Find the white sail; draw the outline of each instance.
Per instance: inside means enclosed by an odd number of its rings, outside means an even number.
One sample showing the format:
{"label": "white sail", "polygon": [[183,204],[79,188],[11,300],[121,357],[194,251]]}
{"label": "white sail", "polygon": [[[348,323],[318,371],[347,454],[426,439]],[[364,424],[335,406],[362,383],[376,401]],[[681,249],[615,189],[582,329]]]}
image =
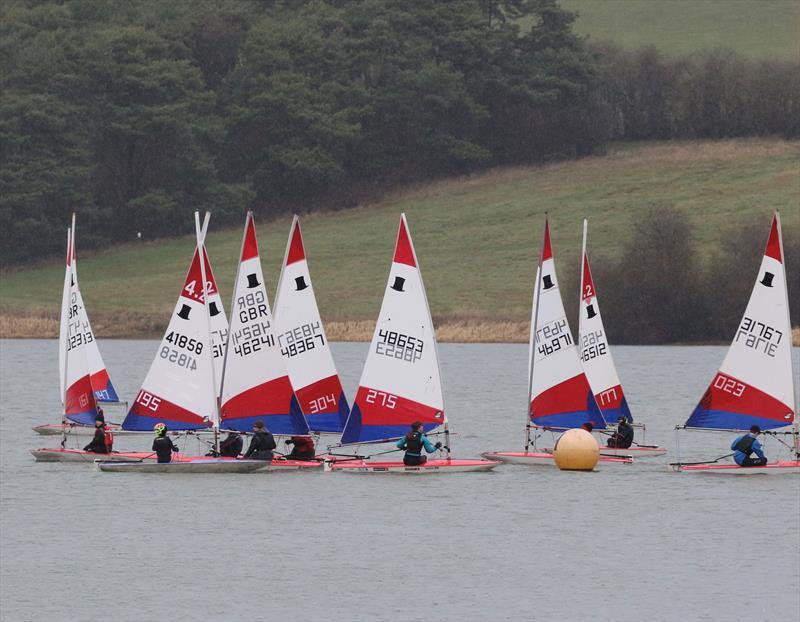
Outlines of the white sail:
{"label": "white sail", "polygon": [[113,403],[118,402],[119,398],[113,385],[102,357],[88,317],[88,313],[84,304],[78,281],[77,270],[76,237],[76,221],[75,214],[73,214],[71,232],[71,256],[72,286],[75,307],[74,312],[75,316],[74,320],[80,322],[83,329],[85,344],[85,355],[89,365],[90,380],[96,401]]}
{"label": "white sail", "polygon": [[529,354],[530,393],[529,400],[531,420],[537,425],[564,428],[578,427],[590,421],[596,429],[605,427],[605,421],[597,405],[583,370],[577,349],[573,340],[559,290],[549,232],[549,225],[546,220],[544,240],[540,264],[536,277],[538,287],[534,287]]}
{"label": "white sail", "polygon": [[407,432],[410,424],[420,420],[428,431],[446,422],[440,367],[435,335],[424,286],[405,216],[402,215],[390,274],[376,327],[362,374],[354,404],[342,435],[342,443],[398,438]]}
{"label": "white sail", "polygon": [[341,432],[349,414],[349,409],[336,368],[317,304],[308,266],[298,217],[294,216],[291,227],[276,295],[274,311],[275,333],[300,405],[313,432]]}
{"label": "white sail", "polygon": [[792,424],[796,410],[791,356],[792,338],[780,220],[778,212],[773,217],[769,236],[756,281],[744,314],[733,340],[720,368],[697,407],[687,422],[687,426],[728,429],[747,429],[752,425],[759,425],[763,430]]}
{"label": "white sail", "polygon": [[[146,377],[123,424],[125,430],[151,430],[156,422],[162,422],[175,431],[210,427],[214,419],[217,406],[208,315],[205,306],[201,262],[206,259],[199,236],[189,269],[167,329]],[[210,299],[216,291],[215,285],[207,275],[206,284]],[[211,275],[206,262],[206,271]]]}
{"label": "white sail", "polygon": [[307,434],[309,429],[294,392],[287,369],[274,333],[273,321],[261,266],[252,213],[248,212],[231,308],[231,323],[223,374],[221,402],[221,424],[222,428],[249,431],[256,421],[262,421],[274,434]]}
{"label": "white sail", "polygon": [[220,396],[220,391],[224,358],[224,351],[228,336],[229,325],[222,301],[213,272],[208,254],[204,243],[203,250],[205,258],[204,269],[206,276],[206,282],[210,285],[208,289],[211,338],[211,342],[213,357],[216,395]]}
{"label": "white sail", "polygon": [[598,405],[602,411],[604,419],[608,422],[616,422],[623,415],[629,421],[633,420],[617,373],[604,327],[597,295],[592,276],[586,247],[587,231],[587,221],[583,220],[582,269],[579,310],[579,348],[584,370]]}

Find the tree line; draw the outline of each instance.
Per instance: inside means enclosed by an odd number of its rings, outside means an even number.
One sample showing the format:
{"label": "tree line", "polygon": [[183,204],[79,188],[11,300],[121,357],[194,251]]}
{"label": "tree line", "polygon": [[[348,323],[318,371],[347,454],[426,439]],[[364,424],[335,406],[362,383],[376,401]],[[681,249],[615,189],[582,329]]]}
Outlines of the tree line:
{"label": "tree line", "polygon": [[13,264],[63,252],[65,224],[72,210],[81,212],[83,249],[133,239],[140,231],[146,239],[187,233],[192,209],[211,209],[218,224],[237,223],[243,210],[253,208],[264,217],[282,212],[351,206],[399,184],[508,164],[525,164],[599,153],[608,140],[779,134],[797,137],[800,100],[799,64],[748,61],[725,51],[671,60],[652,50],[626,52],[607,46],[588,45],[572,31],[574,16],[552,0],[153,0],[9,0],[0,12],[0,263]]}
{"label": "tree line", "polygon": [[[753,288],[764,253],[769,231],[769,222],[763,215],[728,226],[721,246],[711,254],[701,252],[693,233],[694,229],[688,214],[677,208],[659,206],[648,209],[638,218],[617,259],[609,260],[589,259],[607,334],[612,344],[646,344],[712,342],[729,343],[739,325]],[[800,274],[800,238],[784,228],[784,264],[787,275]],[[800,290],[789,276],[788,285],[790,316],[796,320],[800,315]],[[567,269],[563,291],[578,291],[579,268],[577,263]],[[569,317],[577,317],[577,296],[563,296]]]}

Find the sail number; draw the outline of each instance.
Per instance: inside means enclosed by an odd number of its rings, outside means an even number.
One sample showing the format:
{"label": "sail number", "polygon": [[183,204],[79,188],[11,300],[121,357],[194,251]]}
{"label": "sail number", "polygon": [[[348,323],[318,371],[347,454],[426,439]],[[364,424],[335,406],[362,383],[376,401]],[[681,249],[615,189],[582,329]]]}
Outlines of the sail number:
{"label": "sail number", "polygon": [[572,338],[567,326],[566,317],[549,323],[536,331],[536,343],[539,344],[538,351],[544,358],[572,344]]}
{"label": "sail number", "polygon": [[[197,280],[190,280],[183,289],[189,295],[186,297],[199,301],[203,301],[203,291],[202,282],[198,287]],[[216,293],[216,288],[211,280],[206,280],[206,288],[205,288],[209,295]]]}
{"label": "sail number", "polygon": [[164,340],[177,347],[182,348],[200,355],[203,349],[203,343],[196,339],[187,337],[187,336],[171,330],[166,336]]}
{"label": "sail number", "polygon": [[269,321],[263,321],[249,326],[245,326],[231,334],[231,342],[234,347],[235,354],[242,356],[246,356],[262,350],[262,346],[270,347],[274,347],[275,343],[275,338],[271,331],[271,325]]}
{"label": "sail number", "polygon": [[254,321],[264,317],[269,318],[269,311],[267,305],[266,294],[262,291],[256,291],[237,298],[237,304],[240,322],[244,324],[250,321]]}
{"label": "sail number", "polygon": [[581,336],[581,361],[586,362],[607,353],[607,345],[605,341],[604,333],[601,329],[597,331],[592,331]]}
{"label": "sail number", "polygon": [[309,414],[314,414],[323,412],[327,409],[335,410],[337,406],[337,402],[334,394],[329,394],[310,401],[308,404],[308,410],[303,410]]}
{"label": "sail number", "polygon": [[197,364],[195,358],[183,352],[181,352],[166,345],[164,345],[159,352],[160,357],[168,361],[169,362],[193,371],[197,369]]}
{"label": "sail number", "polygon": [[372,404],[377,404],[392,409],[396,408],[397,396],[386,392],[368,389],[365,398],[365,402]]}
{"label": "sail number", "polygon": [[762,322],[756,321],[749,317],[745,316],[737,332],[734,342],[738,342],[743,336],[745,346],[752,348],[758,352],[762,352],[771,357],[775,357],[778,345],[782,338],[782,332],[767,325]]}
{"label": "sail number", "polygon": [[714,381],[713,386],[736,397],[741,397],[745,390],[746,386],[742,383],[721,374],[718,374]]}
{"label": "sail number", "polygon": [[307,323],[278,335],[278,342],[284,357],[290,358],[313,349],[317,346],[314,340],[318,340],[320,346],[325,346],[325,341],[320,321]]}
{"label": "sail number", "polygon": [[135,401],[138,404],[153,411],[157,411],[162,399],[144,390],[140,390]]}
{"label": "sail number", "polygon": [[421,358],[424,344],[421,339],[413,337],[393,331],[379,330],[376,346],[376,353],[392,358],[400,359],[409,362],[415,362]]}
{"label": "sail number", "polygon": [[71,323],[68,329],[67,350],[69,351],[73,349],[90,343],[94,341],[94,338],[88,322],[84,323],[79,321]]}

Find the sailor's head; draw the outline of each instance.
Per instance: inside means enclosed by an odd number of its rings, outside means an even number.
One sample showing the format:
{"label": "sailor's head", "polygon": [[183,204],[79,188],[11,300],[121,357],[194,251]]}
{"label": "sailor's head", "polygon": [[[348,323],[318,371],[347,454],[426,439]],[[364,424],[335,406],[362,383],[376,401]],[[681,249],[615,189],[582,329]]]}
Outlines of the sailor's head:
{"label": "sailor's head", "polygon": [[625,415],[623,414],[619,416],[618,421],[618,422],[622,423],[623,422],[627,422],[627,419]]}
{"label": "sailor's head", "polygon": [[154,434],[157,436],[165,436],[167,432],[167,426],[163,423],[157,423],[154,427]]}
{"label": "sailor's head", "polygon": [[257,432],[259,431],[263,431],[264,427],[264,423],[262,421],[258,420],[253,425],[253,430]]}
{"label": "sailor's head", "polygon": [[581,428],[588,432],[592,432],[593,430],[593,424],[590,422],[586,422],[581,425]]}
{"label": "sailor's head", "polygon": [[750,429],[750,433],[757,435],[761,433],[761,430],[759,426],[757,425],[752,425]]}
{"label": "sailor's head", "polygon": [[423,430],[423,426],[422,422],[418,421],[416,421],[411,424],[411,430],[414,432],[422,432]]}

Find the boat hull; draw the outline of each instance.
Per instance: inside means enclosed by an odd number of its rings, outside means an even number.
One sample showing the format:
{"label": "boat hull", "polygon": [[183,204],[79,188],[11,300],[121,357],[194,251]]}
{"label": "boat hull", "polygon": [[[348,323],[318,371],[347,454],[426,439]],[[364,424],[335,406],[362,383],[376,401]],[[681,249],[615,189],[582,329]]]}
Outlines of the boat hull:
{"label": "boat hull", "polygon": [[[311,461],[290,460],[279,457],[275,457],[270,464],[260,460],[264,471],[303,470],[322,470],[322,461],[317,460]],[[182,455],[173,458],[173,462],[201,462],[213,459],[207,456],[191,456]],[[218,458],[217,461],[244,462],[256,462],[252,461],[232,458]]]}
{"label": "boat hull", "polygon": [[111,461],[97,460],[95,463],[98,469],[105,472],[167,473],[181,474],[186,473],[198,474],[217,473],[252,473],[266,468],[268,464],[263,461],[249,460],[230,460],[207,458],[199,459],[175,461],[167,463],[128,461]]}
{"label": "boat hull", "polygon": [[800,460],[788,461],[781,461],[757,467],[744,467],[734,464],[721,464],[687,465],[673,464],[669,465],[671,469],[677,472],[721,474],[738,476],[742,475],[800,473]]}
{"label": "boat hull", "polygon": [[495,460],[467,459],[436,460],[428,460],[425,464],[414,466],[408,466],[400,461],[392,461],[374,462],[362,460],[339,460],[328,464],[326,469],[331,471],[353,473],[384,473],[417,475],[422,474],[489,471],[501,463]]}
{"label": "boat hull", "polygon": [[[485,459],[501,461],[506,464],[536,465],[545,466],[556,466],[552,453],[542,452],[485,452],[481,454]],[[621,464],[628,465],[633,463],[633,459],[620,457],[611,457],[601,456],[597,464],[610,465]]]}
{"label": "boat hull", "polygon": [[[667,449],[663,447],[652,447],[654,448],[645,447],[615,448],[600,446],[600,455],[601,459],[605,457],[620,458],[631,457],[637,460],[645,458],[662,456],[667,453]],[[541,450],[545,453],[552,453],[552,448],[545,448]]]}
{"label": "boat hull", "polygon": [[78,449],[46,448],[39,448],[30,450],[36,461],[41,462],[62,462],[91,464],[98,459],[102,459],[108,461],[129,461],[133,460],[142,461],[155,461],[155,454],[152,452],[114,452],[110,454],[101,454],[83,451]]}

